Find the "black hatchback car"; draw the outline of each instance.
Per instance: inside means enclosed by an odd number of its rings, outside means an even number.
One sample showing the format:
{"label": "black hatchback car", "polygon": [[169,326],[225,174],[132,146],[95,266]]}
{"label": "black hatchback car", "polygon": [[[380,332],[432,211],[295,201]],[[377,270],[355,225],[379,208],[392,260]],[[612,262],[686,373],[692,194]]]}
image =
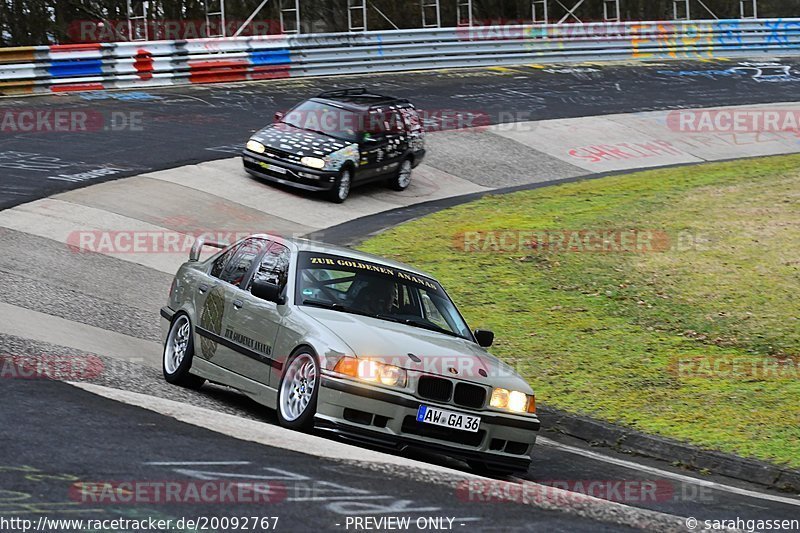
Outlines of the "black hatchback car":
{"label": "black hatchback car", "polygon": [[412,169],[421,162],[425,154],[423,125],[418,112],[408,100],[370,93],[363,88],[328,91],[301,103],[286,113],[276,113],[274,123],[255,133],[248,142],[242,156],[246,171],[259,178],[312,191],[324,191],[333,202],[341,203],[346,199],[353,187],[367,183],[382,180],[395,190],[404,190],[410,185]]}

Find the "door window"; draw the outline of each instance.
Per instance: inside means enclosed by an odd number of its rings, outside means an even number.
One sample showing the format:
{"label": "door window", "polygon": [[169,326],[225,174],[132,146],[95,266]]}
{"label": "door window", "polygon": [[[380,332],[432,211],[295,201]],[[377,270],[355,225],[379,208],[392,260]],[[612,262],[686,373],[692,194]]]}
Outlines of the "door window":
{"label": "door window", "polygon": [[218,277],[222,280],[235,285],[239,285],[248,273],[255,259],[268,241],[258,238],[251,238],[242,242],[237,248],[231,259],[227,261]]}
{"label": "door window", "polygon": [[225,252],[217,258],[211,268],[210,275],[216,278],[220,278],[223,272],[228,264],[235,255],[239,249],[241,244],[232,247]]}
{"label": "door window", "polygon": [[286,247],[277,243],[272,244],[262,259],[258,269],[253,276],[254,280],[264,281],[284,287],[288,280],[288,274],[290,259],[290,250]]}

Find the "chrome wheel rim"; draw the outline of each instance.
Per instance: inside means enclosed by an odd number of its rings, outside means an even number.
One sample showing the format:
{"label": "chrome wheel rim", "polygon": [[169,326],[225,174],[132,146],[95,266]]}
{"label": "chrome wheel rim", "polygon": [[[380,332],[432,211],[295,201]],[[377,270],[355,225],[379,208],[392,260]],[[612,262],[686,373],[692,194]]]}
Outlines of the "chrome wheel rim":
{"label": "chrome wheel rim", "polygon": [[339,183],[338,194],[338,199],[342,200],[346,199],[349,194],[351,179],[349,171],[344,171],[341,176]]}
{"label": "chrome wheel rim", "polygon": [[188,317],[182,315],[173,323],[165,345],[164,356],[164,366],[167,373],[174,374],[182,363],[185,357],[190,337],[190,323]]}
{"label": "chrome wheel rim", "polygon": [[282,417],[288,421],[295,421],[304,414],[310,404],[316,384],[317,376],[317,370],[315,362],[311,355],[303,353],[294,358],[287,369],[280,391],[279,406]]}
{"label": "chrome wheel rim", "polygon": [[411,176],[411,163],[409,160],[405,160],[402,164],[399,172],[398,179],[398,183],[401,188],[406,188],[410,184]]}

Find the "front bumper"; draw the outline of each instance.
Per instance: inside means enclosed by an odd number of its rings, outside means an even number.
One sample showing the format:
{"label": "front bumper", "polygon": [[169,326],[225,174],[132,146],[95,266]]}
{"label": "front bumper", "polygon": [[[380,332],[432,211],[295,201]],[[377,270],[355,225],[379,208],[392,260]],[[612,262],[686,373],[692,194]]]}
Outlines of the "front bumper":
{"label": "front bumper", "polygon": [[[331,189],[335,186],[338,172],[334,171],[319,170],[275,158],[269,157],[246,150],[242,152],[243,167],[251,175],[277,183],[311,191],[326,191]],[[285,173],[274,169],[284,169]]]}
{"label": "front bumper", "polygon": [[[490,467],[526,471],[531,463],[531,450],[541,423],[535,416],[522,416],[506,415],[492,411],[473,410],[416,398],[406,393],[393,391],[330,375],[323,375],[319,392],[317,412],[315,419],[316,427],[373,443],[400,449],[408,447],[422,448],[465,460],[482,462]],[[418,409],[422,404],[481,417],[481,426],[477,433],[445,428],[417,422],[416,417]]]}

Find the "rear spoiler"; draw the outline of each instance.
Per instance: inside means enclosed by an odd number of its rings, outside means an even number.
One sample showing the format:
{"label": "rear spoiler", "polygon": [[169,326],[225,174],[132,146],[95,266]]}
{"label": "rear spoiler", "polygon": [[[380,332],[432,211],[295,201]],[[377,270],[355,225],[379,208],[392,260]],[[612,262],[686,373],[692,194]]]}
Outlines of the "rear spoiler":
{"label": "rear spoiler", "polygon": [[196,262],[199,260],[201,251],[204,246],[208,246],[216,248],[223,249],[230,245],[228,243],[216,242],[212,241],[208,241],[202,236],[196,239],[190,251],[189,258],[189,262]]}

